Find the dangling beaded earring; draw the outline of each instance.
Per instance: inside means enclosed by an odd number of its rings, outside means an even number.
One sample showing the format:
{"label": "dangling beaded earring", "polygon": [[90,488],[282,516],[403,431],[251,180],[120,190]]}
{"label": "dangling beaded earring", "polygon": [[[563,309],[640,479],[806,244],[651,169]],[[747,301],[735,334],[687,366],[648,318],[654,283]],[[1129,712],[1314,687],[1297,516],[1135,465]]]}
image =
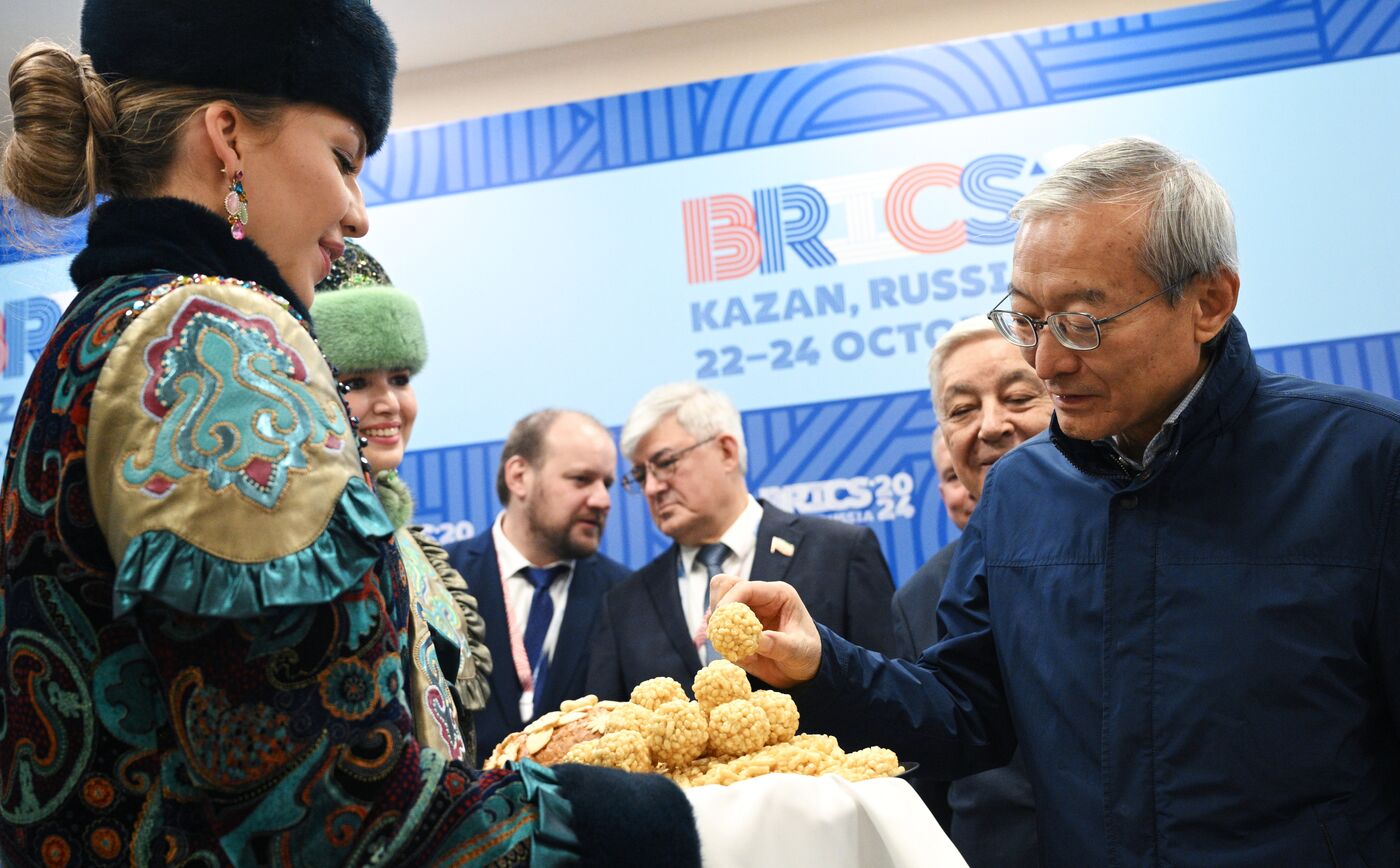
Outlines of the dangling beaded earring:
{"label": "dangling beaded earring", "polygon": [[247,199],[242,184],[243,174],[242,170],[237,170],[234,175],[224,202],[227,213],[232,237],[237,240],[242,240],[245,236],[245,227],[248,222]]}

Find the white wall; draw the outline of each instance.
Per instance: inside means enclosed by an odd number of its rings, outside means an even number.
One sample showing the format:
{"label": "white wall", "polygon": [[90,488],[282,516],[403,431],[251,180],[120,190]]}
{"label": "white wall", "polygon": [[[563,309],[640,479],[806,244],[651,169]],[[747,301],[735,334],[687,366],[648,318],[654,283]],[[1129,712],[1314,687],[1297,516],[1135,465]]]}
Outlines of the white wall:
{"label": "white wall", "polygon": [[1194,0],[832,0],[820,3],[772,10],[400,73],[397,83],[393,126],[406,127],[501,113],[905,47],[977,37],[997,33],[1195,5]]}

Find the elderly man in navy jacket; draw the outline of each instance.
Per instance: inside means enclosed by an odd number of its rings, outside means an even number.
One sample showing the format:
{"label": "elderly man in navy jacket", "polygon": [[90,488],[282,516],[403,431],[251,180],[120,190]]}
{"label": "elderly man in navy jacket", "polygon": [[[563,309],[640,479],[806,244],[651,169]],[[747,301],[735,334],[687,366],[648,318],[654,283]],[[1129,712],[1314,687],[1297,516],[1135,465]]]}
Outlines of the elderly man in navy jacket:
{"label": "elderly man in navy jacket", "polygon": [[1047,385],[1055,407],[1051,428],[996,463],[955,559],[937,615],[947,635],[915,664],[887,660],[815,625],[795,594],[780,585],[716,577],[712,598],[747,600],[769,629],[745,667],[770,683],[796,688],[805,727],[882,743],[951,777],[1003,762],[1020,740],[1037,804],[1042,861],[1047,865],[1399,865],[1400,845],[1400,403],[1370,393],[1278,375],[1256,366],[1242,325],[1233,317],[1239,285],[1233,216],[1224,193],[1204,171],[1168,148],[1141,140],[1118,140],[1073,159],[1021,201],[1008,307],[991,315]]}

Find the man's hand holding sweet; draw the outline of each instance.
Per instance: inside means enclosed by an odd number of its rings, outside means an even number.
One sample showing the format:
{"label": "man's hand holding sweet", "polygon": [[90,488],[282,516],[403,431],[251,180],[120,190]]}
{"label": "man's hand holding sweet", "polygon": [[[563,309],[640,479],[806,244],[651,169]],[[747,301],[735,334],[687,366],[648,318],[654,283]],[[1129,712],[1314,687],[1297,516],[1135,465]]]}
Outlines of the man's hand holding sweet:
{"label": "man's hand holding sweet", "polygon": [[718,574],[711,581],[712,610],[728,602],[743,602],[759,617],[764,629],[755,654],[737,661],[738,665],[754,676],[775,687],[788,688],[812,679],[819,669],[821,658],[821,640],[815,624],[795,589],[786,582],[746,581],[732,575]]}

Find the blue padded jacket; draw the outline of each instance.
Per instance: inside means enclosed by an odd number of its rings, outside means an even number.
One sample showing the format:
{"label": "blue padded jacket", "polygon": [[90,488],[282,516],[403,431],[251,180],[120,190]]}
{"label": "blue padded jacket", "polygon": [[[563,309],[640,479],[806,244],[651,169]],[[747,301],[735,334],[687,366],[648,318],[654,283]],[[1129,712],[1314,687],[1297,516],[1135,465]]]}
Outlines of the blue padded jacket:
{"label": "blue padded jacket", "polygon": [[1201,391],[1173,427],[1167,448],[1141,473],[1127,469],[1106,446],[1067,438],[1056,425],[998,461],[960,546],[937,612],[946,639],[926,651],[917,665],[885,660],[822,629],[823,659],[817,679],[795,691],[807,728],[885,745],[952,778],[1004,762],[1019,739],[1035,792],[1044,865],[1400,866],[1400,498],[1400,403],[1368,392],[1279,375],[1256,367],[1243,327],[1232,319]]}

